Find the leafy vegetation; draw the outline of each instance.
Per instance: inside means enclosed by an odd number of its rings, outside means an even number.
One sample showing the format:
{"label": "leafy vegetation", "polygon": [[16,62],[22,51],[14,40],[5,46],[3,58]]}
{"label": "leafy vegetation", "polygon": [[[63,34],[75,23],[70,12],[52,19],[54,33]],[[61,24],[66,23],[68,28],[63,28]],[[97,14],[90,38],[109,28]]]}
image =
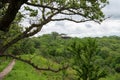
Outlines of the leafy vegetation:
{"label": "leafy vegetation", "polygon": [[[34,63],[40,67],[49,67],[55,69],[57,69],[61,67],[65,64],[69,64],[69,68],[68,68],[57,73],[56,73],[49,71],[39,71],[34,69],[34,68],[27,64],[17,61],[15,66],[11,72],[5,78],[5,80],[12,80],[10,79],[19,80],[34,80],[32,79],[39,80],[76,80],[79,78],[81,79],[84,74],[85,77],[83,78],[87,78],[90,80],[94,78],[94,80],[98,80],[96,78],[99,80],[119,80],[120,76],[119,77],[120,69],[120,53],[120,45],[119,47],[120,41],[120,37],[115,36],[98,38],[93,38],[95,39],[89,38],[81,38],[83,39],[77,38],[64,38],[62,35],[55,32],[54,32],[50,34],[46,34],[42,36],[36,37],[28,38],[17,43],[9,48],[7,52],[9,52],[10,51],[12,53],[17,50],[15,49],[18,47],[18,50],[21,54],[14,55],[21,57],[23,59],[29,60]],[[9,60],[5,60],[8,62],[6,63],[1,63],[0,69],[2,70],[8,64]],[[24,53],[23,49],[29,49],[31,50],[27,53]],[[26,45],[28,45],[28,43],[31,43],[30,46],[18,46],[22,44],[24,43]],[[5,58],[3,57],[3,59],[7,59]],[[99,76],[100,77],[102,78],[99,79]],[[78,72],[81,71],[83,72]],[[27,43],[26,41],[27,39]]]}
{"label": "leafy vegetation", "polygon": [[[47,0],[44,1],[40,0],[5,0],[0,0],[0,16],[1,14],[0,21],[0,30],[2,33],[0,31],[0,34],[3,36],[5,32],[5,37],[8,32],[8,37],[10,37],[10,39],[6,37],[6,38],[4,42],[2,38],[1,40],[1,36],[0,37],[0,41],[2,40],[2,42],[0,46],[0,54],[5,54],[6,50],[13,45],[19,41],[26,38],[30,37],[34,35],[40,31],[41,31],[42,27],[52,21],[63,21],[65,20],[74,22],[79,23],[89,21],[94,21],[99,23],[104,20],[105,16],[102,11],[101,9],[107,5],[108,3],[108,1],[106,0],[91,1],[87,0],[88,1],[84,0]],[[23,29],[23,26],[19,25],[20,22],[25,20],[28,19],[29,25],[30,26],[24,26],[24,29],[21,30],[18,28],[22,27]],[[13,25],[16,25],[14,29],[11,31],[16,31],[14,32],[9,32]],[[20,34],[19,32],[15,34],[14,33],[17,32],[17,30],[20,30]],[[74,18],[77,16],[79,19]],[[13,34],[15,35],[11,35],[13,36],[9,35],[9,34]],[[25,5],[22,7],[23,4],[27,4]],[[61,17],[59,17],[59,15],[63,16]],[[58,17],[56,17],[57,15]]]}
{"label": "leafy vegetation", "polygon": [[74,43],[70,46],[72,47],[68,49],[72,52],[73,52],[74,63],[72,64],[74,65],[73,68],[75,70],[76,70],[78,76],[78,80],[99,80],[101,78],[106,76],[106,73],[103,66],[101,64],[100,59],[101,59],[99,55],[98,57],[98,55],[100,51],[98,48],[97,43],[96,45],[96,40],[93,39],[93,40],[89,38],[90,39],[84,40],[84,42],[81,40],[76,40],[78,41]]}
{"label": "leafy vegetation", "polygon": [[[96,38],[98,45],[96,48],[96,42],[93,40],[86,38],[81,39],[77,38],[72,38],[63,36],[55,32],[41,36],[37,37],[30,37],[32,36],[40,31],[42,27],[52,21],[61,21],[65,20],[72,21],[78,23],[89,21],[94,21],[99,23],[104,20],[105,16],[102,11],[101,9],[107,5],[108,4],[108,0],[97,0],[99,1],[93,0],[0,0],[0,58],[1,56],[0,61],[1,61],[0,65],[0,71],[8,64],[11,59],[10,57],[14,58],[18,60],[23,61],[21,62],[17,61],[15,66],[11,73],[4,78],[6,80],[61,80],[77,80],[75,79],[84,80],[97,80],[100,78],[104,80],[110,80],[110,78],[115,80],[119,79],[120,67],[120,37],[113,36],[111,37]],[[26,26],[24,27],[18,24],[23,20],[27,18],[29,18],[30,26]],[[22,4],[27,4],[22,7],[23,9],[21,10],[20,11]],[[61,67],[65,65],[68,65],[68,67]],[[49,70],[46,72],[40,70],[42,70]],[[74,44],[73,48],[70,44]],[[73,49],[69,50],[70,46]],[[60,14],[63,17],[59,17]],[[80,18],[78,19],[74,18],[76,17]],[[34,19],[36,20],[30,20],[32,19],[30,18]],[[59,72],[57,73],[52,73],[54,72]],[[24,16],[24,12],[25,10],[25,14]],[[21,63],[24,62],[26,63]],[[55,70],[58,69],[57,71]]]}
{"label": "leafy vegetation", "polygon": [[[61,77],[58,75],[62,74],[60,73],[47,72],[39,71],[35,70],[35,69],[27,64],[24,63],[20,61],[17,61],[13,69],[10,73],[11,74],[9,74],[3,79],[6,80],[34,80],[32,79],[37,80],[47,80],[52,79],[56,80]],[[43,67],[45,67],[50,64],[53,66],[53,64],[55,69],[55,66],[59,65],[58,64],[53,62],[49,60],[49,63],[48,61],[48,60],[47,60],[41,56],[36,56],[36,58],[34,58],[34,62],[38,64]],[[25,55],[22,57],[27,58],[29,57],[27,56],[34,56],[32,55]],[[39,57],[39,61],[38,59]]]}
{"label": "leafy vegetation", "polygon": [[5,59],[6,58],[0,58],[0,72],[8,65],[10,61]]}

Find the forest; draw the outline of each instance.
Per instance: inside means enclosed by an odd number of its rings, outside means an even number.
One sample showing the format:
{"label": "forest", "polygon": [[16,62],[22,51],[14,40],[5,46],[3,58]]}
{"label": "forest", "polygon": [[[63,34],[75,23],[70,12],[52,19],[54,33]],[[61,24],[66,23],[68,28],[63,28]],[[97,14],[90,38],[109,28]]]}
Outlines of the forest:
{"label": "forest", "polygon": [[[42,36],[27,38],[23,40],[20,41],[9,48],[6,52],[7,53],[13,53],[11,54],[22,59],[27,60],[34,63],[34,65],[41,67],[52,68],[50,69],[56,70],[64,66],[68,66],[68,67],[64,69],[57,72],[51,71],[38,70],[31,66],[31,65],[21,62],[18,60],[13,68],[13,70],[3,79],[6,80],[54,80],[102,80],[119,80],[120,78],[120,52],[120,38],[119,36],[101,37],[92,38],[88,37],[85,38],[69,37],[64,34],[60,34],[56,32],[52,32],[51,34],[45,34]],[[7,57],[1,57],[0,64],[0,70],[4,69],[12,59],[12,58],[5,56]]]}
{"label": "forest", "polygon": [[[56,31],[49,33],[49,29],[45,30],[50,34],[44,34],[40,36],[38,35],[41,30],[41,33],[43,28],[52,22],[56,23],[57,22],[72,22],[77,23],[79,27],[89,27],[89,29],[94,27],[90,25],[84,26],[79,25],[81,23],[88,22],[93,23],[91,22],[98,23],[99,25],[103,24],[101,23],[110,17],[104,14],[103,8],[109,5],[109,0],[0,0],[0,80],[119,80],[120,78],[120,36],[113,35],[114,36],[94,37],[86,37],[82,38],[78,37],[71,37],[67,35],[67,34],[63,32],[59,33]],[[108,31],[113,31],[114,34],[116,30],[111,30],[114,26],[109,30],[107,26],[108,22],[101,31],[107,32]],[[62,23],[61,28],[64,29],[68,27],[70,31],[74,29],[69,26],[64,26]],[[71,25],[77,30],[77,26]],[[116,33],[119,35],[119,27]],[[109,26],[113,25],[112,20]],[[78,32],[82,33],[85,29],[85,28],[81,31]],[[59,24],[55,26],[60,26]],[[94,28],[92,31],[94,32]],[[33,35],[37,35],[36,37]]]}

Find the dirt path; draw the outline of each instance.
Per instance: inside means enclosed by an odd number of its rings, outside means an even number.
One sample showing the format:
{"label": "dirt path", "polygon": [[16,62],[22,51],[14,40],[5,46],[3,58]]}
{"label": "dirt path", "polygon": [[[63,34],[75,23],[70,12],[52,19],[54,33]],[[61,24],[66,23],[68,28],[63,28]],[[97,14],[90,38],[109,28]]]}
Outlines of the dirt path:
{"label": "dirt path", "polygon": [[2,80],[4,77],[5,76],[11,71],[15,64],[15,60],[16,59],[12,60],[6,68],[1,72],[0,73],[0,80]]}

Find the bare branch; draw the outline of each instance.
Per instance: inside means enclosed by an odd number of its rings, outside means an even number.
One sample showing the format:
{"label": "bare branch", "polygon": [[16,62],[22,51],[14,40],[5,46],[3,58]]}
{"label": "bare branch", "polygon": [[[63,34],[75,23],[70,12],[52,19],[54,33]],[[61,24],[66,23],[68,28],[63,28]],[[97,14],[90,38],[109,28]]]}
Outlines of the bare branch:
{"label": "bare branch", "polygon": [[51,19],[51,21],[61,21],[65,20],[70,21],[77,23],[85,22],[88,21],[92,21],[88,19],[89,20],[83,20],[85,19],[78,21],[80,20],[76,20],[68,18],[62,18],[60,19]]}
{"label": "bare branch", "polygon": [[25,4],[32,6],[37,7],[47,8],[52,10],[55,9],[53,10],[58,10],[58,8],[55,8],[50,6],[37,4],[31,4],[33,3],[26,2]]}

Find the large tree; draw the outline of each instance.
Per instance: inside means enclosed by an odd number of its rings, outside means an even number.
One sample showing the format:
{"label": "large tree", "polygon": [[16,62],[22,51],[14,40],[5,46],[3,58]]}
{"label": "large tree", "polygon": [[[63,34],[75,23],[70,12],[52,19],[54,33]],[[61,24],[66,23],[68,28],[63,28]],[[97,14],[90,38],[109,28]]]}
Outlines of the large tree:
{"label": "large tree", "polygon": [[[23,17],[37,17],[37,21],[30,22],[31,24],[30,26],[25,29],[22,33],[9,42],[4,45],[0,50],[0,53],[3,54],[6,49],[13,44],[22,39],[28,37],[32,36],[40,31],[42,27],[51,21],[61,21],[65,20],[72,21],[78,23],[89,21],[91,21],[100,22],[104,20],[104,15],[102,11],[100,10],[108,3],[107,0],[0,0],[0,11],[1,9],[4,14],[0,14],[3,16],[1,17],[0,18],[0,30],[1,30],[5,32],[9,31],[10,28],[12,23],[15,19],[17,15],[17,13],[21,13],[22,16]],[[28,12],[28,14],[24,15],[22,15],[22,13],[25,13]],[[77,15],[77,19],[75,18]],[[24,11],[23,9],[24,6]]]}
{"label": "large tree", "polygon": [[105,77],[107,74],[103,67],[99,61],[101,59],[103,59],[99,57],[101,56],[97,56],[100,54],[100,49],[98,47],[96,40],[91,38],[87,38],[89,39],[82,39],[84,40],[77,39],[72,43],[70,48],[67,49],[70,50],[73,54],[73,60],[74,58],[73,64],[73,68],[76,72],[78,79],[79,80],[99,80],[101,78]]}
{"label": "large tree", "polygon": [[[78,23],[89,21],[94,21],[99,23],[99,22],[103,21],[105,17],[102,11],[102,8],[105,7],[106,4],[108,4],[108,1],[106,0],[0,0],[0,31],[3,31],[4,33],[8,33],[13,24],[18,23],[22,20],[23,21],[29,19],[33,19],[35,20],[30,20],[29,26],[26,26],[20,33],[16,35],[11,39],[4,44],[2,45],[0,45],[0,56],[7,56],[15,58],[27,63],[28,63],[34,67],[38,69],[41,69],[34,65],[28,61],[20,59],[20,58],[10,55],[8,55],[4,54],[6,50],[10,47],[15,43],[22,39],[32,36],[40,31],[42,27],[52,21],[62,21],[66,20],[71,21]],[[43,67],[43,70],[50,70],[48,69],[44,69]],[[61,70],[60,68],[58,71]],[[16,27],[18,27],[17,25]],[[2,35],[1,33],[0,35]]]}

